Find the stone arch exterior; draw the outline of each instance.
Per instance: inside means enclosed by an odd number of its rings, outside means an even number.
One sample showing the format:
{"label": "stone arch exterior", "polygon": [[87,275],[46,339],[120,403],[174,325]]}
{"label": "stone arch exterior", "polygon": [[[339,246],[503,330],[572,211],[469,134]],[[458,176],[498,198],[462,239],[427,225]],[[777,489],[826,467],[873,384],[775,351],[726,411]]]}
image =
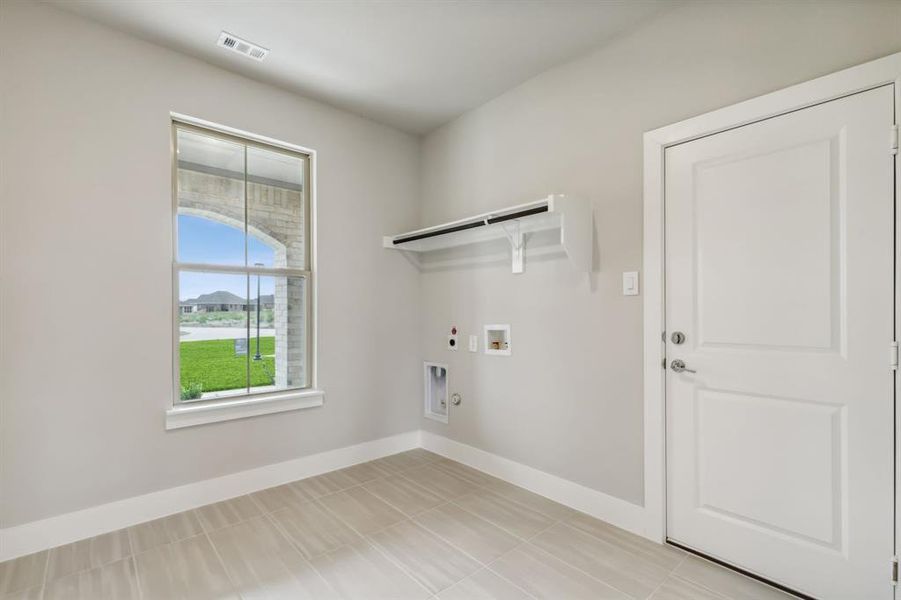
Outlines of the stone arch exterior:
{"label": "stone arch exterior", "polygon": [[[231,216],[216,210],[211,210],[210,207],[197,204],[193,206],[180,205],[178,209],[178,215],[185,215],[196,216],[233,227],[240,230],[243,230],[243,222],[235,219]],[[257,226],[248,226],[248,233],[252,236],[262,241],[274,250],[276,254],[285,253],[286,246],[274,236],[273,232],[265,230]]]}
{"label": "stone arch exterior", "polygon": [[[248,233],[274,249],[274,267],[305,268],[305,255],[303,198],[301,191],[266,183],[247,182]],[[304,371],[305,335],[305,292],[302,281],[276,276],[274,293],[275,363],[275,385],[281,388],[304,386],[307,379]],[[221,174],[178,168],[178,214],[194,215],[241,229],[244,227],[244,181]]]}

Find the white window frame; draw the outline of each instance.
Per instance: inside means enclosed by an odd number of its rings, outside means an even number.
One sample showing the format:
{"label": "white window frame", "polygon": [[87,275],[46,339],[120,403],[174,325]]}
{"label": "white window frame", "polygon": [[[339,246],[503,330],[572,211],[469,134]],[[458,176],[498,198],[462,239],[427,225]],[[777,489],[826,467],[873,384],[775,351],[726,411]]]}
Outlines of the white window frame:
{"label": "white window frame", "polygon": [[[316,151],[304,147],[176,113],[170,113],[172,188],[172,394],[171,406],[166,412],[166,429],[174,429],[253,416],[320,406],[324,403],[324,392],[318,388],[317,343],[318,321],[316,273],[317,260],[316,219]],[[179,262],[177,253],[178,189],[176,146],[178,128],[250,146],[300,155],[305,161],[303,196],[305,212],[305,238],[307,262],[304,269],[224,265]],[[211,272],[266,275],[284,277],[300,277],[305,280],[306,366],[306,386],[301,388],[231,395],[226,397],[186,402],[180,400],[179,277],[180,272]]]}

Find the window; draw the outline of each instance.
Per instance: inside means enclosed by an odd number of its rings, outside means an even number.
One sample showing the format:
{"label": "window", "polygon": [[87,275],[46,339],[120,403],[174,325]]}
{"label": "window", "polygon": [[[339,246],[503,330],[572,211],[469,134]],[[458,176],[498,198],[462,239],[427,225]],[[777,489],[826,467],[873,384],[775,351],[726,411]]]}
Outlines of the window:
{"label": "window", "polygon": [[175,120],[173,124],[173,169],[176,219],[174,276],[175,296],[175,409],[221,404],[223,400],[285,398],[285,392],[308,390],[312,385],[310,194],[311,154]]}

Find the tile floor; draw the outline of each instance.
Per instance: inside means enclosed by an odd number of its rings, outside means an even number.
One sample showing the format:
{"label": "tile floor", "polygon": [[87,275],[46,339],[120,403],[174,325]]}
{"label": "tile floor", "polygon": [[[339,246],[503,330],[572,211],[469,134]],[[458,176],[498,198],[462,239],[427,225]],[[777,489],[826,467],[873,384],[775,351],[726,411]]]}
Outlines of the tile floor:
{"label": "tile floor", "polygon": [[0,564],[0,599],[97,599],[316,598],[404,599],[435,598],[440,600],[515,599],[787,600],[790,596],[670,547],[657,545],[532,493],[423,450],[414,450],[218,503],[5,562]]}

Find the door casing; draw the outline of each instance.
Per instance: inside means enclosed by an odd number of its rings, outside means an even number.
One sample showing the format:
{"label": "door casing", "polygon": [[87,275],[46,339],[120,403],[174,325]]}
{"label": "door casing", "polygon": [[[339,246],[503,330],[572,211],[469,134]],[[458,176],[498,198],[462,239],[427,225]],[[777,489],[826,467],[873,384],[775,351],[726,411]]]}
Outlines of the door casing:
{"label": "door casing", "polygon": [[[644,133],[643,247],[644,293],[644,507],[645,515],[644,536],[660,543],[666,542],[666,472],[664,359],[666,348],[661,334],[665,331],[664,240],[664,151],[668,147],[885,85],[894,85],[894,123],[898,126],[901,115],[901,52],[892,55],[654,130]],[[899,325],[901,321],[901,280],[900,265],[901,216],[897,206],[901,195],[901,162],[895,155],[895,340],[901,340]],[[901,477],[901,446],[898,433],[901,429],[901,415],[895,410],[895,515],[901,515],[901,498],[899,492]],[[901,520],[887,514],[887,526],[895,527],[895,554],[898,555],[901,536]],[[896,395],[901,381],[901,372],[895,370]],[[886,556],[886,577],[889,581],[891,556]],[[890,152],[891,132],[886,131],[886,152]]]}

